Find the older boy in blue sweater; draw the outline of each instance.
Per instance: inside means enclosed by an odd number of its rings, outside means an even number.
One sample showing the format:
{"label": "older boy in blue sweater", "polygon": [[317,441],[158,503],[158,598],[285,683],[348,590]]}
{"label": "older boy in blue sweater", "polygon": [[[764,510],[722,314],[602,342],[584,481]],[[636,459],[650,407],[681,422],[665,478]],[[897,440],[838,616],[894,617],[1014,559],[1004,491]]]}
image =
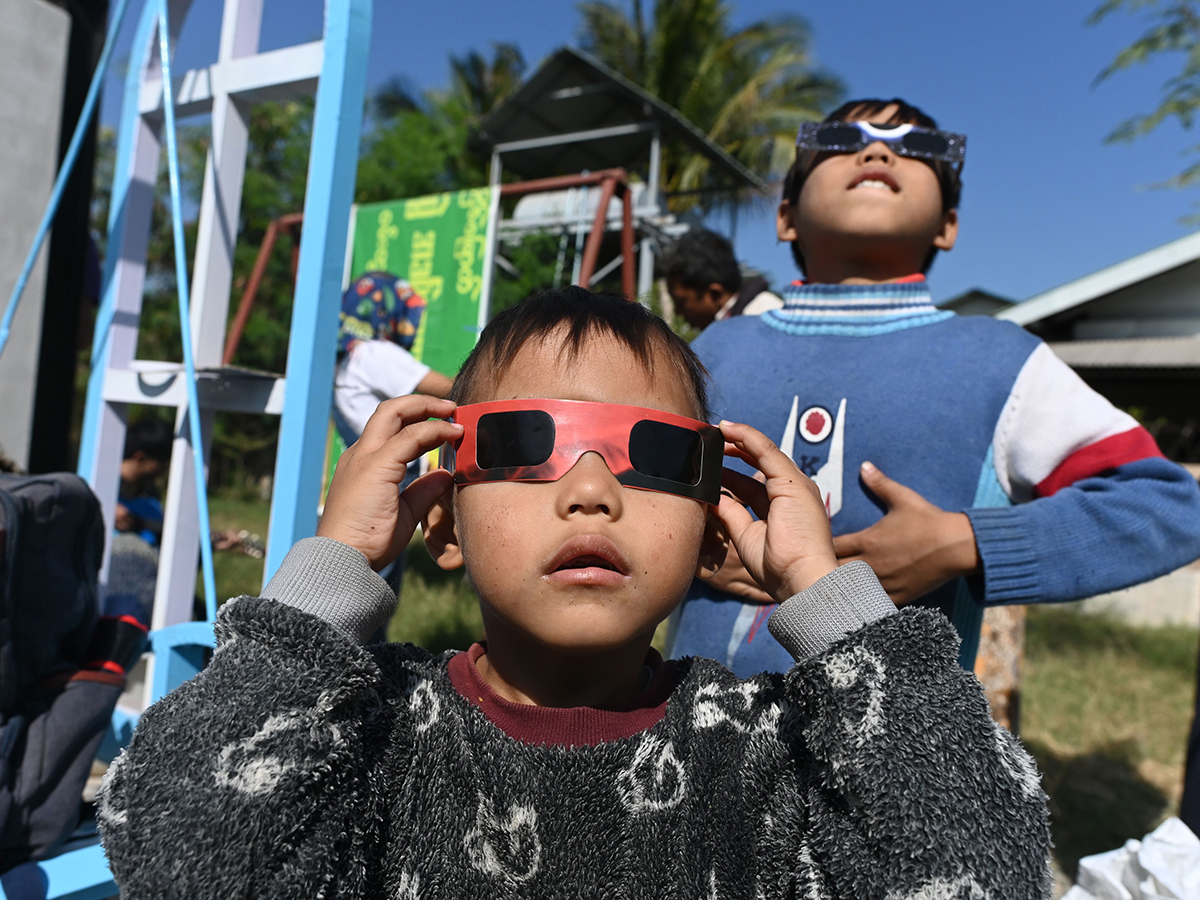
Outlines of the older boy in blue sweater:
{"label": "older boy in blue sweater", "polygon": [[[958,316],[933,306],[924,276],[937,253],[954,247],[965,137],[937,130],[935,120],[902,101],[863,100],[846,103],[823,122],[803,127],[778,213],[778,237],[789,242],[806,279],[784,293],[785,307],[760,317],[717,323],[693,344],[712,374],[715,413],[747,423],[780,440],[781,447],[822,489],[840,561],[867,560],[894,601],[937,607],[951,618],[963,640],[960,663],[972,666],[985,605],[1073,600],[1148,580],[1200,556],[1200,490],[1181,468],[1164,459],[1148,432],[1081,381],[1044,343],[1011,323]],[[729,563],[716,580],[695,583],[675,623],[673,653],[713,656],[741,675],[786,668],[789,657],[761,626],[772,611],[769,599]]]}

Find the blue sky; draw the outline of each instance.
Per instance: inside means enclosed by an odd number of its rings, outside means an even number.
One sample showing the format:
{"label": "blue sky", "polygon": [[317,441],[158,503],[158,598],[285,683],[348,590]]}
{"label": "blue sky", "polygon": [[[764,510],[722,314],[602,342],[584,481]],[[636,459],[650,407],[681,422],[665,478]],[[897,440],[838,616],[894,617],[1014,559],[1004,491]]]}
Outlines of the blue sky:
{"label": "blue sky", "polygon": [[[1025,298],[1187,234],[1193,228],[1179,223],[1200,198],[1200,193],[1149,189],[1182,169],[1183,151],[1200,140],[1171,122],[1133,144],[1106,145],[1102,139],[1119,120],[1154,107],[1162,82],[1177,70],[1179,59],[1164,59],[1091,87],[1094,77],[1119,49],[1141,32],[1143,21],[1122,13],[1093,28],[1083,22],[1098,0],[1011,0],[1003,4],[936,0],[845,0],[835,3],[735,0],[735,24],[783,13],[798,13],[811,23],[816,60],[844,80],[849,96],[902,96],[934,115],[944,127],[969,134],[959,245],[937,262],[930,276],[935,298],[947,298],[975,286],[1015,299]],[[449,54],[488,49],[492,41],[516,41],[532,67],[558,46],[573,41],[579,20],[573,4],[562,0],[523,0],[519,3],[450,0],[428,3],[376,0],[369,77],[374,86],[397,74],[419,89],[446,84]],[[787,249],[776,243],[771,209],[742,211],[735,240],[739,256],[783,282],[796,276]],[[265,0],[262,48],[269,49],[320,37],[322,0]],[[197,0],[184,26],[176,64],[180,69],[206,64],[215,57],[220,16],[218,0]],[[115,123],[121,90],[114,74],[106,91],[102,119]],[[124,30],[125,53],[134,27],[131,20]],[[710,226],[725,231],[729,223],[716,217]]]}

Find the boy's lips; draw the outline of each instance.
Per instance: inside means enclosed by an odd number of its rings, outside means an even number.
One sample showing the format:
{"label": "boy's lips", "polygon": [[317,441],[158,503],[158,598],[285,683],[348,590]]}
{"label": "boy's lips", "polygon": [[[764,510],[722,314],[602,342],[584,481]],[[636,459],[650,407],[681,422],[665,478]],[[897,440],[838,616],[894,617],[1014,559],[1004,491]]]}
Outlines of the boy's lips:
{"label": "boy's lips", "polygon": [[888,187],[894,193],[900,192],[900,186],[891,173],[883,169],[867,169],[857,174],[848,185],[848,190],[854,189],[865,182],[880,182]]}
{"label": "boy's lips", "polygon": [[546,568],[545,578],[553,583],[568,585],[615,585],[623,582],[629,575],[630,567],[614,543],[608,538],[598,534],[584,534],[569,538],[552,558]]}

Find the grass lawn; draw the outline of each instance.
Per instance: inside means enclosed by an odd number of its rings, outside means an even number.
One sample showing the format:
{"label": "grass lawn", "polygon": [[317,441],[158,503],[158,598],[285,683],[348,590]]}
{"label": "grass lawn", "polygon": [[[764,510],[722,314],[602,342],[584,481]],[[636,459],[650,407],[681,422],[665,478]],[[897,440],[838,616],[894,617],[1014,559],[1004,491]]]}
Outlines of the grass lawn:
{"label": "grass lawn", "polygon": [[[388,627],[388,640],[412,642],[435,652],[450,648],[465,648],[482,636],[482,624],[474,592],[466,583],[461,572],[447,573],[438,568],[429,557],[418,534],[409,550],[400,603]],[[262,587],[263,560],[250,557],[238,551],[225,551],[214,554],[214,572],[220,601],[243,594],[257,595]],[[210,513],[213,531],[234,528],[247,530],[265,538],[268,531],[269,506],[260,499],[242,499],[219,493],[210,499]],[[198,576],[196,591],[198,596],[203,596],[203,584]]]}
{"label": "grass lawn", "polygon": [[[1178,808],[1186,737],[1191,719],[1198,644],[1198,632],[1187,628],[1134,628],[1111,619],[1082,615],[1069,608],[1031,607],[1027,615],[1026,660],[1022,693],[1021,737],[1040,764],[1051,805],[1056,857],[1062,869],[1073,878],[1079,857],[1119,847],[1128,838],[1142,836]],[[410,545],[400,604],[388,627],[388,639],[415,643],[433,651],[466,647],[481,636],[482,626],[475,595],[460,572],[444,573],[430,559],[419,537]],[[236,552],[222,552],[214,559],[220,598],[260,591],[263,562]],[[237,527],[266,536],[268,508],[265,502],[218,496],[210,501],[214,529]]]}
{"label": "grass lawn", "polygon": [[[214,553],[214,573],[216,582],[218,602],[244,594],[257,595],[262,588],[263,560],[250,557],[239,551],[223,551]],[[210,496],[209,504],[212,531],[222,531],[229,528],[243,529],[259,535],[265,540],[268,531],[269,503],[260,499],[243,499],[222,494]],[[196,590],[197,597],[203,597],[203,579],[198,576]]]}
{"label": "grass lawn", "polygon": [[1055,856],[1065,872],[1073,878],[1079,857],[1118,848],[1127,838],[1140,838],[1178,808],[1186,740],[1191,720],[1199,634],[1193,629],[1181,627],[1136,628],[1112,619],[1080,614],[1068,608],[1030,607],[1027,618],[1025,667],[1022,690],[1021,736],[1044,772],[1044,786],[1050,797]]}

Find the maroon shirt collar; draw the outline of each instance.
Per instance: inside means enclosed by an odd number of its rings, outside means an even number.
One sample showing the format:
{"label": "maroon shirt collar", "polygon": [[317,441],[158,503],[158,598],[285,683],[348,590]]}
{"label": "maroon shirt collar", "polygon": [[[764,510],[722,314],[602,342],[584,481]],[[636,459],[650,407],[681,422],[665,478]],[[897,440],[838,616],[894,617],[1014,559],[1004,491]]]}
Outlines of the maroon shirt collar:
{"label": "maroon shirt collar", "polygon": [[468,651],[455,654],[448,663],[448,674],[453,688],[508,736],[525,743],[567,746],[591,746],[628,737],[648,729],[664,718],[667,701],[677,681],[677,669],[652,648],[645,661],[654,674],[644,690],[615,707],[606,709],[587,707],[558,708],[534,706],[512,702],[498,695],[477,671],[476,662],[485,653],[485,647],[477,642]]}

